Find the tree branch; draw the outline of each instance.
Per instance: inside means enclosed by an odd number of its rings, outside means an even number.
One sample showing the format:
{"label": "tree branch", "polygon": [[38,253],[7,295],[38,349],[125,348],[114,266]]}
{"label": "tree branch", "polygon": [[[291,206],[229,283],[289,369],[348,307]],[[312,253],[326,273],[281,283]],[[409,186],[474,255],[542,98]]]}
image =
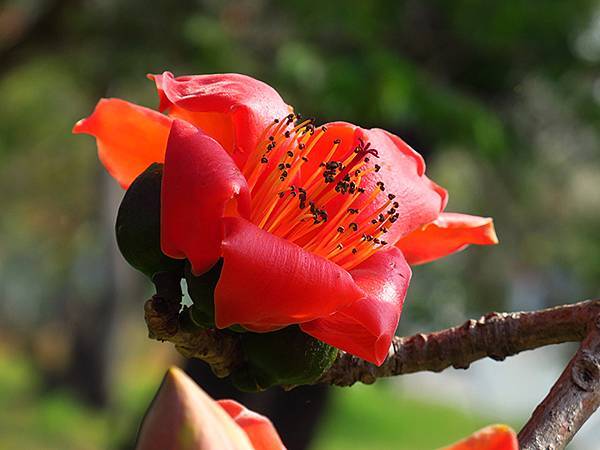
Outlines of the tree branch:
{"label": "tree branch", "polygon": [[575,434],[600,405],[600,314],[590,324],[590,332],[575,355],[541,404],[536,408],[528,422],[519,434],[519,442],[522,450],[561,450],[569,443]]}
{"label": "tree branch", "polygon": [[[586,337],[590,320],[600,313],[600,300],[592,300],[531,312],[505,313],[491,313],[477,320],[470,320],[461,326],[432,333],[395,338],[388,357],[382,366],[378,367],[342,351],[332,366],[317,382],[341,386],[349,386],[357,382],[369,384],[379,378],[423,371],[441,371],[448,367],[467,368],[473,362],[486,357],[500,360],[523,351],[557,343],[581,341]],[[211,365],[216,375],[226,377],[242,358],[236,337],[224,331],[200,329],[187,329],[181,326],[178,302],[167,302],[162,296],[156,296],[146,302],[145,311],[150,338],[172,342],[184,356],[202,359]]]}
{"label": "tree branch", "polygon": [[490,313],[476,321],[471,319],[461,326],[432,333],[395,338],[389,354],[384,364],[378,367],[361,359],[342,352],[335,363],[318,382],[341,386],[349,386],[359,381],[366,384],[372,383],[378,378],[424,371],[440,372],[448,367],[467,369],[472,362],[486,357],[501,360],[521,352],[548,345],[583,340],[587,334],[589,322],[600,313],[600,300],[591,300],[532,312],[502,313]]}

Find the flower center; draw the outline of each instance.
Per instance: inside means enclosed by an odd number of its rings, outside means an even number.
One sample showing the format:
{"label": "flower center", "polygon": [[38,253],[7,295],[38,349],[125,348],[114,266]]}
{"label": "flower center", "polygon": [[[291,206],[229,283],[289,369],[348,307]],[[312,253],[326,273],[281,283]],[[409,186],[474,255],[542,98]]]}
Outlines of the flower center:
{"label": "flower center", "polygon": [[333,135],[324,127],[315,127],[311,120],[300,121],[298,116],[292,114],[281,120],[275,120],[264,132],[257,147],[246,163],[243,170],[252,193],[251,221],[262,229],[299,245],[308,251],[322,256],[347,269],[353,268],[387,244],[383,237],[399,216],[394,194],[387,192],[383,181],[373,181],[373,174],[379,171],[381,166],[375,162],[379,158],[377,150],[361,140],[356,142],[352,134],[347,136]]}

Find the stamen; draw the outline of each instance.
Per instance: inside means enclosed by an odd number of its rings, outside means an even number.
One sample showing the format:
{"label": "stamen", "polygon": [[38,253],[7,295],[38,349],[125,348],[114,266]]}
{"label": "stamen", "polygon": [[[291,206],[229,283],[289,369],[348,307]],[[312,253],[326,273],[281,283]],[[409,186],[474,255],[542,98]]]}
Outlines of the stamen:
{"label": "stamen", "polygon": [[[243,171],[251,188],[252,202],[251,220],[265,230],[301,246],[308,251],[331,260],[345,268],[354,267],[387,244],[382,237],[399,217],[395,195],[387,191],[383,181],[377,181],[369,190],[363,181],[380,170],[381,166],[372,161],[380,156],[369,142],[359,141],[359,145],[351,145],[335,138],[324,149],[327,127],[316,128],[310,119],[294,124],[300,116],[291,115],[281,120],[275,121],[266,128],[255,151],[249,158]],[[320,155],[326,154],[322,160],[316,160],[312,154],[318,145]]]}

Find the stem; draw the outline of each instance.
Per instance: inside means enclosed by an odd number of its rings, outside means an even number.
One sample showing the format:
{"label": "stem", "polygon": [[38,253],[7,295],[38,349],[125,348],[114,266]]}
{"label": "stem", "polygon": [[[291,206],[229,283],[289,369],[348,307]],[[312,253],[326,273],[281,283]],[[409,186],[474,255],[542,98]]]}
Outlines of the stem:
{"label": "stem", "polygon": [[185,322],[179,315],[181,297],[164,297],[156,295],[145,302],[144,310],[150,338],[173,343],[180,354],[187,358],[198,358],[208,363],[217,377],[224,377],[229,375],[234,368],[242,362],[242,356],[240,352],[238,339],[223,331],[192,326],[184,326]]}
{"label": "stem", "polygon": [[536,408],[528,422],[519,434],[519,441],[522,450],[563,450],[581,427],[600,405],[600,315],[590,324],[590,332],[575,355],[541,404]]}

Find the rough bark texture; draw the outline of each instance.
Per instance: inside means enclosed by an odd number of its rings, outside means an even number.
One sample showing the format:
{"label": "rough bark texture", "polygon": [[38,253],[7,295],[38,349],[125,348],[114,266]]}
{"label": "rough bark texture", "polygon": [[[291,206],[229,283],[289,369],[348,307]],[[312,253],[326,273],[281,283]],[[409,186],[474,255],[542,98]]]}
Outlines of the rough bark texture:
{"label": "rough bark texture", "polygon": [[463,325],[432,333],[395,338],[388,357],[382,366],[376,366],[349,354],[341,353],[335,363],[319,381],[325,383],[341,386],[349,386],[357,382],[371,384],[378,378],[423,371],[431,371],[438,372],[450,367],[466,369],[473,362],[486,357],[500,360],[526,350],[530,350],[546,345],[583,340],[587,333],[589,323],[600,311],[600,300],[592,300],[531,312],[503,313],[490,313],[477,320],[469,320]]}
{"label": "rough bark texture", "polygon": [[[341,386],[349,386],[357,382],[372,383],[378,378],[422,371],[441,371],[448,367],[467,368],[473,362],[486,357],[500,360],[520,352],[552,344],[581,341],[586,337],[589,322],[600,313],[600,300],[590,300],[583,302],[530,312],[504,313],[491,313],[477,320],[469,320],[463,325],[432,333],[395,338],[388,357],[382,366],[378,367],[361,359],[342,352],[333,365],[318,382]],[[218,376],[227,376],[241,358],[235,337],[225,332],[199,329],[189,331],[182,328],[178,318],[179,302],[166,300],[164,296],[156,295],[146,303],[145,310],[150,338],[172,342],[184,356],[202,359],[211,365]]]}
{"label": "rough bark texture", "polygon": [[237,339],[227,333],[218,330],[194,328],[187,329],[181,326],[179,315],[180,304],[160,296],[156,295],[145,303],[145,318],[149,331],[150,338],[162,341],[168,341],[174,344],[177,350],[186,358],[198,358],[208,363],[217,377],[224,377],[229,375],[234,367],[242,361]]}
{"label": "rough bark texture", "polygon": [[600,405],[600,315],[591,323],[589,335],[582,343],[579,350],[573,358],[541,404],[534,411],[531,418],[519,434],[519,441],[522,450],[559,450],[565,447],[585,422]]}

